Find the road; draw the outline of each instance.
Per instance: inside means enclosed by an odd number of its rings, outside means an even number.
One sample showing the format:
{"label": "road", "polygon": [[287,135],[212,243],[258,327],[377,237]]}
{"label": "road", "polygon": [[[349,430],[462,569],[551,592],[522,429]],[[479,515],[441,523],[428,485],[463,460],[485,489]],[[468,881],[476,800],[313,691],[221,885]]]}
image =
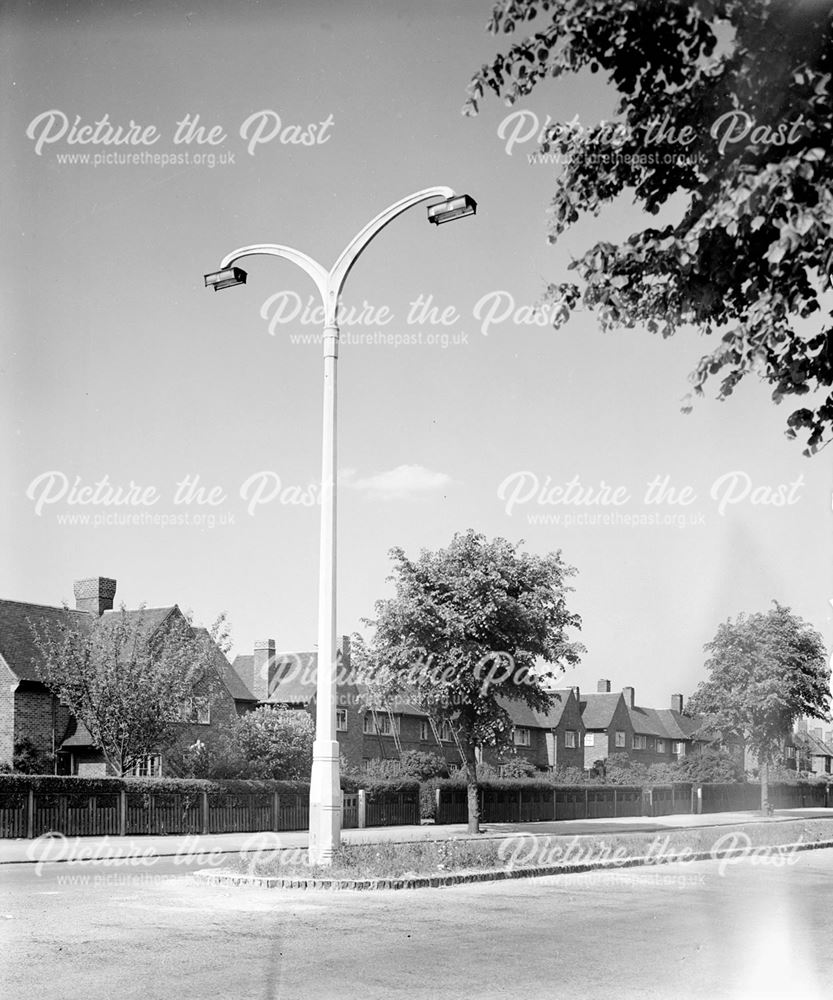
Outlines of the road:
{"label": "road", "polygon": [[776,996],[816,1000],[833,995],[828,946],[833,932],[833,849],[795,854],[787,864],[704,862],[428,890],[364,893],[291,892],[203,885],[169,861],[142,871],[65,864],[45,866],[39,876],[32,865],[4,865],[0,871],[3,999],[161,1000],[218,998],[286,1000],[408,997],[415,1000],[527,997],[745,1000]]}

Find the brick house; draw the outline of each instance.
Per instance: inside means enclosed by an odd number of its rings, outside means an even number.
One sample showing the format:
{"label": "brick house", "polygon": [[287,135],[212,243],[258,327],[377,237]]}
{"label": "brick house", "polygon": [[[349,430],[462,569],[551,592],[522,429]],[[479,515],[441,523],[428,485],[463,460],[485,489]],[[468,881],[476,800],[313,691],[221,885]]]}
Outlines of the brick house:
{"label": "brick house", "polygon": [[788,768],[820,775],[833,773],[833,731],[824,732],[820,726],[809,729],[807,719],[800,719],[795,730],[785,744],[784,765]]}
{"label": "brick house", "polygon": [[585,727],[584,752],[584,767],[590,770],[597,762],[615,754],[625,754],[631,759],[649,766],[655,763],[673,763],[692,753],[700,752],[711,741],[700,734],[705,719],[684,715],[682,694],[672,694],[670,709],[653,709],[636,705],[634,687],[626,687],[620,692],[611,692],[609,680],[603,679],[598,682],[596,693],[583,696],[581,702],[582,719]]}
{"label": "brick house", "polygon": [[[577,688],[549,691],[553,702],[548,710],[533,710],[519,700],[499,699],[499,704],[506,709],[513,724],[512,738],[514,754],[534,765],[537,770],[546,771],[583,767],[584,724],[582,720],[579,700],[580,694]],[[499,758],[487,750],[483,758],[490,763],[498,763]]]}
{"label": "brick house", "polygon": [[[314,651],[278,651],[275,639],[256,640],[252,655],[238,654],[233,661],[232,668],[242,689],[249,693],[251,707],[268,706],[308,712],[315,720],[318,654]],[[348,636],[342,636],[338,644],[336,699],[336,728],[340,751],[346,760],[358,768],[363,754],[363,734],[360,691],[354,679],[350,653],[350,641]]]}
{"label": "brick house", "polygon": [[[0,762],[11,763],[17,745],[26,739],[42,760],[49,761],[56,773],[102,775],[109,769],[88,731],[41,681],[38,666],[38,652],[30,628],[30,622],[43,630],[55,632],[68,616],[76,628],[90,631],[119,613],[112,610],[117,585],[114,579],[95,577],[74,582],[76,606],[72,609],[0,599],[0,728]],[[182,735],[187,741],[204,740],[243,710],[246,696],[221,650],[214,646],[212,665],[219,681],[195,692],[182,725]],[[168,622],[183,617],[178,606],[128,611],[131,618],[142,623],[149,638]],[[163,769],[162,754],[151,754],[134,769],[139,774],[160,774]]]}
{"label": "brick house", "polygon": [[[551,691],[553,702],[551,709],[536,712],[518,700],[502,699],[498,702],[508,713],[513,724],[511,753],[528,761],[538,770],[552,770],[562,767],[581,767],[583,730],[578,701],[574,689]],[[362,751],[362,766],[366,767],[370,760],[398,760],[402,752],[413,750],[434,754],[444,759],[451,770],[462,764],[462,754],[452,731],[448,725],[432,719],[417,706],[399,702],[390,709],[369,709],[364,712],[362,723],[364,739]],[[485,748],[481,757],[485,762],[498,767],[508,754]]]}

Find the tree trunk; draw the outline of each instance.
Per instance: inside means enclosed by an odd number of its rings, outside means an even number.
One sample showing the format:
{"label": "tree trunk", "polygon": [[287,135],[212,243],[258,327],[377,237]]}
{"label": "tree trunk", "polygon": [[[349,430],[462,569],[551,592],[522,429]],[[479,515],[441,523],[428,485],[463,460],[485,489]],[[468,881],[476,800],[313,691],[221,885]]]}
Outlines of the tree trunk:
{"label": "tree trunk", "polygon": [[761,813],[765,816],[770,814],[771,808],[769,802],[769,765],[767,761],[762,761],[760,767],[761,801]]}
{"label": "tree trunk", "polygon": [[480,792],[477,780],[476,767],[477,763],[475,749],[472,745],[466,743],[465,748],[464,764],[467,786],[468,822],[467,833],[476,834],[480,833]]}

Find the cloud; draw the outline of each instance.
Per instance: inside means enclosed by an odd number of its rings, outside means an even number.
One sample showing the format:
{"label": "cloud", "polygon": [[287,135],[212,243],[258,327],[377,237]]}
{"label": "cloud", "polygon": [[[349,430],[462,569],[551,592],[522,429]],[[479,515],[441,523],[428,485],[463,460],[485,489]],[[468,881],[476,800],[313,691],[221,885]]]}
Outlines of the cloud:
{"label": "cloud", "polygon": [[432,471],[420,465],[409,465],[403,464],[391,470],[363,478],[355,478],[355,470],[346,469],[341,472],[339,479],[341,483],[366,494],[369,498],[383,500],[420,498],[445,488],[452,483],[451,477],[444,473]]}

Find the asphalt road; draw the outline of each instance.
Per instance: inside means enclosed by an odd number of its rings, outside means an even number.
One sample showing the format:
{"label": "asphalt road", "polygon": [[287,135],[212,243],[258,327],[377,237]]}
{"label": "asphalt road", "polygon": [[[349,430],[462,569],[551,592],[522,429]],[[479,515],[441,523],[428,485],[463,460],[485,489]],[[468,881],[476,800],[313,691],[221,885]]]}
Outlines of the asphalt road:
{"label": "asphalt road", "polygon": [[804,852],[778,864],[704,862],[428,890],[363,893],[292,892],[207,885],[158,865],[141,870],[53,864],[37,875],[33,865],[4,865],[0,871],[0,968],[3,999],[168,1000],[311,998],[387,998],[483,1000],[500,997],[605,998],[744,1000],[771,997],[819,1000],[833,995],[829,944],[833,930],[833,850]]}

